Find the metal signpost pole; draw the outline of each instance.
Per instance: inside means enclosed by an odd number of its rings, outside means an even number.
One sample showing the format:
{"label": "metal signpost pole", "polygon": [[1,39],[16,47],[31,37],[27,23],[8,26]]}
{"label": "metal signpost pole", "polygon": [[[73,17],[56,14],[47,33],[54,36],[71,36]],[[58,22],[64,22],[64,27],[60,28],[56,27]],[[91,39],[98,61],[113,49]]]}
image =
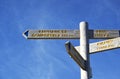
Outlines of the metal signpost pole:
{"label": "metal signpost pole", "polygon": [[88,23],[86,22],[80,22],[80,26],[79,24],[80,28],[80,53],[84,60],[86,61],[85,64],[86,69],[82,69],[81,67],[81,79],[90,79],[89,68],[90,70],[89,56],[89,44],[88,31]]}

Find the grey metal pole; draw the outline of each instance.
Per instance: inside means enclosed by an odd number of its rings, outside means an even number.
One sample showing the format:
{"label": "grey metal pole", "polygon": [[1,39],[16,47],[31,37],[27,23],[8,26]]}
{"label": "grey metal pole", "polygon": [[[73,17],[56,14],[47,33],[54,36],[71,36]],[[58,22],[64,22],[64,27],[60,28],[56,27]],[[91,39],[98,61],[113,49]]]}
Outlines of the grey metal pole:
{"label": "grey metal pole", "polygon": [[89,75],[90,70],[89,72],[90,67],[89,58],[89,44],[88,31],[88,23],[86,22],[80,22],[79,27],[80,25],[80,53],[83,58],[86,62],[86,69],[85,70],[81,68],[81,79],[90,79],[90,73]]}

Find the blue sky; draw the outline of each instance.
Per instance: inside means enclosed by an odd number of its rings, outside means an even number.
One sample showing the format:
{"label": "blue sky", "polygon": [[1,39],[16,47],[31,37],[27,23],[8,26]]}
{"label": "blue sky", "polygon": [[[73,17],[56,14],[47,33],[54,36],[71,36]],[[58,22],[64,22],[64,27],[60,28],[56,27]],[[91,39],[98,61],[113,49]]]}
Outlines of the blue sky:
{"label": "blue sky", "polygon": [[[26,29],[79,29],[79,22],[83,21],[87,21],[89,24],[89,28],[92,29],[120,29],[120,22],[119,24],[120,18],[120,1],[118,0],[64,0],[0,0],[0,38],[1,36],[0,43],[0,79],[80,79],[80,67],[71,59],[66,51],[65,47],[64,45],[67,40],[28,40],[23,37],[22,34]],[[120,79],[120,68],[119,70],[120,64],[119,62],[120,58],[120,49],[116,49],[114,50],[106,51],[103,53],[92,54],[90,59],[91,63],[93,78],[91,79]],[[79,45],[79,40],[69,40],[71,41],[73,45]],[[90,40],[90,42],[101,41],[98,39],[96,40]]]}

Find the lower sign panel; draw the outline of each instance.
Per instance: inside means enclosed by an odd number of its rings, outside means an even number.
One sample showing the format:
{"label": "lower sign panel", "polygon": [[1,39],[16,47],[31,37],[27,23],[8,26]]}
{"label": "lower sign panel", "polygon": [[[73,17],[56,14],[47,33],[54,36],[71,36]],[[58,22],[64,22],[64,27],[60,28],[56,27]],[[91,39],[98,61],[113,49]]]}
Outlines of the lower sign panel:
{"label": "lower sign panel", "polygon": [[65,45],[66,48],[68,53],[69,53],[69,54],[75,61],[82,69],[86,70],[86,69],[85,65],[86,67],[85,63],[86,64],[84,59],[82,57],[72,45],[70,42],[67,42]]}
{"label": "lower sign panel", "polygon": [[[120,37],[116,37],[118,38],[110,39],[106,40],[94,43],[91,43],[89,46],[90,50],[90,54],[91,54],[104,51],[111,50],[113,49],[120,48]],[[75,47],[77,51],[79,51],[80,47],[81,46],[77,46]]]}

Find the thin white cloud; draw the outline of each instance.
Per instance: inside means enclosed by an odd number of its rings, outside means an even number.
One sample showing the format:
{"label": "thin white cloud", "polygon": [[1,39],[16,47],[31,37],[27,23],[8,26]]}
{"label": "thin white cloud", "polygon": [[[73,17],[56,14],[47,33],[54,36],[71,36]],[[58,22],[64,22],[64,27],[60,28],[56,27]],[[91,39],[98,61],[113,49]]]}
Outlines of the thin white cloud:
{"label": "thin white cloud", "polygon": [[[64,71],[64,69],[68,71],[72,72],[73,70],[78,72],[73,66],[73,69],[70,69],[70,68],[66,62],[59,59],[60,58],[55,57],[53,53],[49,53],[51,52],[51,50],[54,52],[53,50],[57,47],[50,47],[55,45],[53,44],[57,44],[53,42],[52,44],[54,45],[50,45],[49,43],[42,40],[39,41],[37,40],[33,42],[36,43],[32,45],[34,45],[34,47],[31,52],[33,52],[35,54],[36,60],[37,61],[41,62],[40,63],[40,64],[44,64],[40,66],[39,69],[40,70],[42,71],[39,71],[39,74],[41,74],[40,79],[56,79],[56,75],[60,75],[56,73],[62,70],[60,70],[55,66],[60,66],[60,69],[61,67]],[[61,50],[60,52],[62,52]],[[57,53],[59,53],[58,51]]]}

